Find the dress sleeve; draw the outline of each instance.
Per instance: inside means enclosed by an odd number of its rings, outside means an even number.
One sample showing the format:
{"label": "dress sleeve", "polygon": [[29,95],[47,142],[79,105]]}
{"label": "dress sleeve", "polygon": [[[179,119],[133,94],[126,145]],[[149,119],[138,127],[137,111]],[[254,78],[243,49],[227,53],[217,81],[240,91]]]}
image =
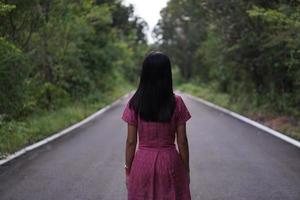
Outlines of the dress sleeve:
{"label": "dress sleeve", "polygon": [[129,101],[126,105],[122,115],[122,119],[129,124],[136,126],[137,126],[137,116],[134,111],[134,110],[129,108]]}
{"label": "dress sleeve", "polygon": [[176,121],[177,125],[184,123],[190,119],[191,117],[191,115],[182,98],[179,95],[178,100],[178,110],[176,118]]}

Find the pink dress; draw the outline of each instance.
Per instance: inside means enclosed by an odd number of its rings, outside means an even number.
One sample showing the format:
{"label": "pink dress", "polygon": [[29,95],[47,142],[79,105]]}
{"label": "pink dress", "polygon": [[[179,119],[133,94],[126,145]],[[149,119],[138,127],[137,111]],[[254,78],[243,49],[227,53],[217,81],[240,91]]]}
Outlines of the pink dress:
{"label": "pink dress", "polygon": [[126,106],[122,116],[123,121],[138,127],[138,146],[132,164],[130,173],[128,177],[128,200],[190,200],[191,198],[188,180],[188,174],[184,167],[183,163],[175,145],[175,137],[176,125],[186,122],[191,116],[184,102],[180,96],[176,94],[176,107],[170,123],[148,122],[144,121],[137,116],[135,114],[133,110],[129,109],[129,102]]}

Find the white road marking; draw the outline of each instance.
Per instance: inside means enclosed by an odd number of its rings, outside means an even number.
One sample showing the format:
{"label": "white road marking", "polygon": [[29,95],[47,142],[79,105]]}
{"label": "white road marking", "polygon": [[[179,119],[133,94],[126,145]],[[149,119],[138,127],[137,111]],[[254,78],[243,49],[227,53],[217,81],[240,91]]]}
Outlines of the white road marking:
{"label": "white road marking", "polygon": [[272,129],[257,122],[239,114],[224,108],[207,101],[198,97],[196,97],[178,90],[178,92],[183,94],[194,100],[213,108],[240,120],[253,126],[268,133],[281,139],[299,148],[300,148],[300,142],[284,134]]}
{"label": "white road marking", "polygon": [[8,156],[4,159],[0,160],[0,166],[24,154],[50,142],[60,137],[69,133],[75,129],[93,120],[111,108],[116,105],[125,98],[127,98],[132,92],[132,91],[128,93],[119,98],[112,103],[104,107],[98,111],[92,114],[86,118],[79,122],[66,128],[61,131],[38,142],[28,146]]}

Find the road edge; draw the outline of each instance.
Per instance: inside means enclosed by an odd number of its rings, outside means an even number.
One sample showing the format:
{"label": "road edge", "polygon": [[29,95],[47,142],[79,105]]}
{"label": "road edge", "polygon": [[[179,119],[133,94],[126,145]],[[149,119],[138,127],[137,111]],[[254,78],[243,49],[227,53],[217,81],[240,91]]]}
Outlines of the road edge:
{"label": "road edge", "polygon": [[14,153],[3,159],[0,159],[0,166],[4,165],[5,164],[14,159],[15,159],[28,152],[38,148],[63,136],[80,127],[88,123],[101,115],[116,105],[124,99],[126,99],[133,91],[133,90],[118,98],[110,104],[109,104],[97,111],[88,116],[82,120],[68,127],[64,128],[64,129],[33,144],[27,146],[19,150]]}
{"label": "road edge", "polygon": [[184,92],[179,90],[177,90],[178,92],[183,94],[194,100],[199,102],[207,106],[215,109],[231,116],[253,126],[270,134],[280,139],[284,140],[284,141],[293,145],[299,148],[300,148],[300,142],[280,132],[270,128],[253,120],[248,118],[244,116],[227,109],[210,102],[203,99]]}

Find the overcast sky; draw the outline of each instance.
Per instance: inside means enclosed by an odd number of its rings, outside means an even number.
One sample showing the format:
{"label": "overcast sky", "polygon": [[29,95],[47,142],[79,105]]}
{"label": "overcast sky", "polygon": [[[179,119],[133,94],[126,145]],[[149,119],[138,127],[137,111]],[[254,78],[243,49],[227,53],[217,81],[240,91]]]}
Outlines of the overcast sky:
{"label": "overcast sky", "polygon": [[169,0],[123,0],[124,4],[128,4],[130,3],[134,5],[135,9],[135,14],[141,17],[147,22],[149,26],[149,31],[148,29],[147,35],[149,43],[153,43],[153,38],[151,37],[151,33],[154,27],[160,18],[160,10],[165,7],[168,1]]}

